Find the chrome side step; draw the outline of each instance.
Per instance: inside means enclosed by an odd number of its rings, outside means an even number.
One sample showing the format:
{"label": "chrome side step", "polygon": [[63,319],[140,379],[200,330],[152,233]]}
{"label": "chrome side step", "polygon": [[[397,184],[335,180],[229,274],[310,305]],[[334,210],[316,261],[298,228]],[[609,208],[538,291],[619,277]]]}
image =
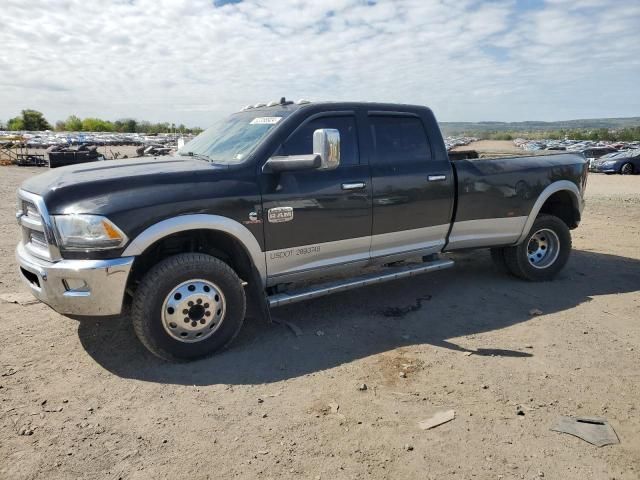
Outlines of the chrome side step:
{"label": "chrome side step", "polygon": [[414,265],[410,265],[393,268],[380,273],[371,274],[353,278],[317,285],[299,290],[292,291],[275,294],[268,297],[269,307],[276,307],[349,290],[361,287],[413,276],[424,273],[449,268],[454,265],[454,261],[449,259],[443,260],[438,260]]}

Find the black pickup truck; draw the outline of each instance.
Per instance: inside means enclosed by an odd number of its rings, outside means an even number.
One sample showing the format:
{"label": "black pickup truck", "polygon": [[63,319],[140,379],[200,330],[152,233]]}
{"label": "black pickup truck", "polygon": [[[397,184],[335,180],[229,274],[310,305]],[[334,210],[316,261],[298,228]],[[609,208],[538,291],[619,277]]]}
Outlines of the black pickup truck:
{"label": "black pickup truck", "polygon": [[26,180],[18,192],[22,240],[16,249],[20,272],[35,296],[62,314],[78,316],[119,316],[128,303],[137,336],[151,352],[170,361],[203,357],[229,344],[241,328],[248,308],[269,320],[270,308],[345,290],[454,266],[445,253],[465,249],[491,248],[493,259],[517,277],[532,281],[551,280],[565,264],[571,251],[571,232],[580,222],[588,167],[582,155],[566,154],[515,158],[450,160],[435,118],[427,107],[395,104],[290,102],[284,100],[247,107],[194,138],[174,157],[107,161],[60,168]]}

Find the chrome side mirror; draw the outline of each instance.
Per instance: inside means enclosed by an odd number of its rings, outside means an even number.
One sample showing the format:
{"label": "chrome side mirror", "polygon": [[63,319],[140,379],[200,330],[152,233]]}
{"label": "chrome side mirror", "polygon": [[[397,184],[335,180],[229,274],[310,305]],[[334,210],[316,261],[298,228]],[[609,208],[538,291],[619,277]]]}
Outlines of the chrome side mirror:
{"label": "chrome side mirror", "polygon": [[314,131],[313,138],[313,151],[315,155],[319,155],[321,159],[321,164],[318,170],[331,170],[337,168],[340,163],[340,132],[336,129],[319,129]]}

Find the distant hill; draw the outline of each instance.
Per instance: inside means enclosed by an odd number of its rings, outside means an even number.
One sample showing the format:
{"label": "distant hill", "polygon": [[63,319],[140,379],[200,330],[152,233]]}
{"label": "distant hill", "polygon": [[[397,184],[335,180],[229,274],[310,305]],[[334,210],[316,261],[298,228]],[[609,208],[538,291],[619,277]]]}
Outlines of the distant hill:
{"label": "distant hill", "polygon": [[440,122],[440,128],[445,136],[467,133],[478,132],[526,132],[547,131],[565,129],[596,129],[600,128],[613,129],[619,129],[640,126],[640,117],[630,117],[626,118],[611,118],[587,119],[547,122],[541,121],[505,122],[483,121],[485,122]]}

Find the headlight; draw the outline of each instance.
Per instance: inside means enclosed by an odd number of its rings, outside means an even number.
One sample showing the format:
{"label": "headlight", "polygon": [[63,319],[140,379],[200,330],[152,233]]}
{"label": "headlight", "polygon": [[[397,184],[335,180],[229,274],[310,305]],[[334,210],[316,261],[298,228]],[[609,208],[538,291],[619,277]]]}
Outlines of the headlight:
{"label": "headlight", "polygon": [[97,250],[104,249],[117,248],[123,246],[127,241],[127,237],[118,227],[105,217],[96,215],[74,214],[76,215],[54,215],[53,218],[62,248],[72,250],[81,250],[92,249]]}

